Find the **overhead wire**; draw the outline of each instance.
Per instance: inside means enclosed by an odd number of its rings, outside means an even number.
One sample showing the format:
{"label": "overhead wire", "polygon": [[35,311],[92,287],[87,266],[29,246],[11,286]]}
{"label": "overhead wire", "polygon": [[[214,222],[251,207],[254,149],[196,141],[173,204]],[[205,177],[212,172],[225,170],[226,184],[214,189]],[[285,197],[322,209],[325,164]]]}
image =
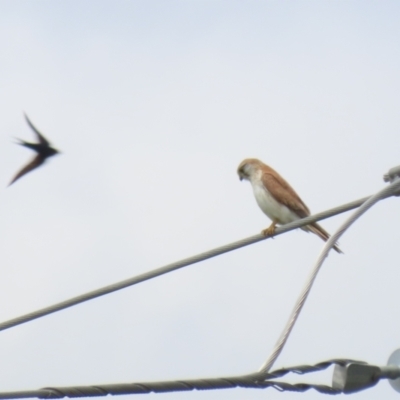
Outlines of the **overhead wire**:
{"label": "overhead wire", "polygon": [[332,359],[312,366],[308,365],[301,365],[280,369],[272,372],[267,375],[265,380],[257,381],[250,379],[248,375],[216,378],[190,379],[177,380],[173,381],[141,382],[113,384],[105,384],[86,386],[54,387],[47,387],[36,390],[5,392],[0,392],[0,399],[13,399],[30,398],[35,397],[45,399],[57,399],[65,397],[75,398],[76,397],[88,397],[114,395],[142,394],[204,390],[244,388],[262,389],[271,388],[281,391],[291,391],[302,392],[313,389],[321,393],[330,394],[340,394],[342,391],[327,385],[320,384],[300,383],[289,383],[269,379],[277,379],[289,373],[303,374],[325,370],[327,368],[333,365],[345,366],[351,363],[361,363],[363,362],[347,359]]}
{"label": "overhead wire", "polygon": [[[138,275],[134,277],[91,291],[23,315],[4,321],[0,323],[0,331],[8,329],[48,315],[77,305],[82,303],[140,283],[157,277],[179,269],[249,245],[271,238],[262,234],[258,234],[205,252]],[[368,196],[316,214],[294,222],[276,228],[274,237],[317,221],[325,219],[353,209],[358,207],[366,201],[370,196]]]}

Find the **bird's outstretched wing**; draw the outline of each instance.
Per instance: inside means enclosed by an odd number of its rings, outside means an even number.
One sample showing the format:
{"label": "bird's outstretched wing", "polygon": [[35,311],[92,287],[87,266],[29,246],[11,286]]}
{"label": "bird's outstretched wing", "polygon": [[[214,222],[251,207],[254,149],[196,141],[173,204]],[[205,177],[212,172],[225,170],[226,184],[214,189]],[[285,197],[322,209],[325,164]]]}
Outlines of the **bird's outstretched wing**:
{"label": "bird's outstretched wing", "polygon": [[26,165],[19,171],[11,181],[8,186],[9,186],[24,175],[43,164],[44,160],[40,155],[38,155],[35,157]]}
{"label": "bird's outstretched wing", "polygon": [[26,120],[28,124],[35,133],[37,136],[40,143],[49,147],[50,143],[37,129],[31,122],[26,114],[24,114]]}

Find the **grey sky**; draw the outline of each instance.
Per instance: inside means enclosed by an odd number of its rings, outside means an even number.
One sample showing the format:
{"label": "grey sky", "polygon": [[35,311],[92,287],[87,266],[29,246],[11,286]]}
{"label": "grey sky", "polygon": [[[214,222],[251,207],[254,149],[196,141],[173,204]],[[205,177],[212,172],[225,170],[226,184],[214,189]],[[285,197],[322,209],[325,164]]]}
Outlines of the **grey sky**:
{"label": "grey sky", "polygon": [[[390,167],[400,164],[399,150],[400,104],[400,3],[395,1],[91,1],[0,1],[0,181],[5,189],[0,194],[1,246],[0,317],[2,321],[180,259],[260,232],[271,223],[257,207],[249,183],[240,183],[235,170],[242,159],[255,156],[277,169],[294,187],[314,213],[371,194],[384,186],[382,176]],[[283,327],[323,243],[317,237],[297,231],[213,259],[10,330],[0,333],[0,391],[32,389],[45,387],[221,376],[253,372],[265,361]],[[399,199],[389,199],[373,208],[339,241],[345,255],[332,254],[324,265],[306,305],[276,367],[318,362],[329,358],[346,357],[383,365],[399,346],[400,321],[397,317]],[[49,160],[47,164],[5,190],[13,174],[34,154],[12,143],[14,136],[28,141],[35,138],[23,118],[23,110],[62,154]],[[315,400],[326,396],[316,393],[299,394],[237,389],[225,391],[159,394],[162,399],[293,399],[302,396]],[[351,396],[355,399],[399,398],[385,381],[374,388]],[[343,215],[322,223],[332,233],[347,216]],[[309,380],[330,383],[330,373]],[[137,400],[155,395],[133,396]]]}

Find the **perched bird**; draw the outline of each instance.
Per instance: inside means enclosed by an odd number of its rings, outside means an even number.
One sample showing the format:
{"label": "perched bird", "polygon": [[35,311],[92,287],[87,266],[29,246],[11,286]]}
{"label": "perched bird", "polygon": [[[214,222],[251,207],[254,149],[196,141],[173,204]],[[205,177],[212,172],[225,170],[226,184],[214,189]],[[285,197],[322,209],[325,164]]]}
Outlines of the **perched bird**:
{"label": "perched bird", "polygon": [[38,131],[29,119],[26,114],[24,114],[27,122],[30,127],[34,132],[38,139],[38,143],[32,143],[26,142],[20,139],[18,144],[28,148],[35,151],[37,154],[34,158],[17,173],[8,186],[9,186],[24,175],[38,167],[44,163],[46,159],[59,153],[59,151],[50,146],[50,142]]}
{"label": "perched bird", "polygon": [[[272,168],[257,159],[245,159],[239,166],[237,170],[240,180],[244,179],[249,180],[252,186],[255,198],[260,208],[272,221],[271,225],[266,229],[261,232],[266,236],[273,236],[277,224],[283,225],[306,217],[310,215],[310,211],[305,204],[290,185]],[[327,241],[330,236],[320,225],[315,222],[302,228],[303,230],[312,232],[321,238],[322,240]],[[339,253],[343,253],[335,243],[334,249]]]}

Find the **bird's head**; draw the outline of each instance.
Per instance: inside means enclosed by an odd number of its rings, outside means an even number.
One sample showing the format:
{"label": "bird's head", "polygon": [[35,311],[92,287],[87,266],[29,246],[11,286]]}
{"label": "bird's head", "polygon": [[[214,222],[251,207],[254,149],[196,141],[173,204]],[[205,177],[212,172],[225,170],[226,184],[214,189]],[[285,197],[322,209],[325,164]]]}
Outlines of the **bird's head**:
{"label": "bird's head", "polygon": [[251,179],[259,169],[260,168],[262,164],[259,160],[255,159],[244,159],[240,164],[237,170],[240,180],[246,179],[247,180],[251,180]]}
{"label": "bird's head", "polygon": [[52,147],[49,147],[49,154],[50,152],[49,156],[53,156],[59,154],[60,154],[62,153],[58,150]]}

